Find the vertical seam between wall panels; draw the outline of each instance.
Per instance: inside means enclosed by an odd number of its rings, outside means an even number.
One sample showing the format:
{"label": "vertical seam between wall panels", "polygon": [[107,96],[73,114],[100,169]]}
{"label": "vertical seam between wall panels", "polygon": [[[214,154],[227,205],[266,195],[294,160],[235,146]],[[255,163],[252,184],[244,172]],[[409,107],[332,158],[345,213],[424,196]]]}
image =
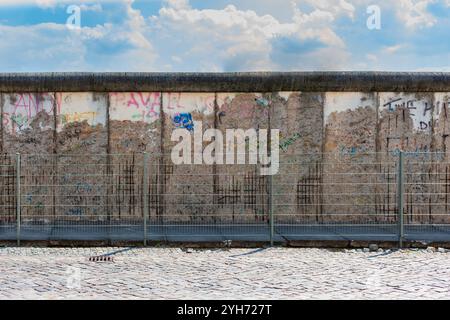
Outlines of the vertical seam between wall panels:
{"label": "vertical seam between wall panels", "polygon": [[164,106],[163,93],[161,90],[160,95],[160,143],[159,167],[158,173],[159,179],[158,185],[159,189],[157,192],[159,200],[158,201],[159,205],[157,210],[158,220],[162,220],[164,209],[164,203],[165,199],[164,195],[165,191],[165,148],[164,144],[165,130],[165,117]]}
{"label": "vertical seam between wall panels", "polygon": [[107,138],[107,142],[106,153],[109,154],[110,154],[111,150],[111,146],[110,127],[110,94],[108,93],[106,93],[106,122]]}
{"label": "vertical seam between wall panels", "polygon": [[379,92],[376,92],[374,93],[375,97],[375,104],[376,118],[375,137],[375,148],[377,160],[378,163],[379,152],[381,151],[380,130],[380,120],[379,116],[380,108],[380,99]]}
{"label": "vertical seam between wall panels", "polygon": [[431,119],[430,123],[431,143],[430,150],[431,152],[435,152],[436,150],[436,146],[435,127],[435,121],[434,117],[435,113],[435,106],[436,108],[435,101],[435,93],[430,93],[431,99],[430,98],[431,108]]}
{"label": "vertical seam between wall panels", "polygon": [[4,93],[2,92],[0,92],[0,113],[1,111],[0,120],[1,121],[0,128],[1,131],[0,136],[0,152],[2,152],[3,154],[4,148],[3,129],[4,123],[3,119],[4,115],[3,108],[4,110]]}
{"label": "vertical seam between wall panels", "polygon": [[[437,163],[435,157],[436,158],[434,153],[436,150],[435,128],[434,123],[434,118],[435,98],[435,94],[433,93],[429,93],[430,97],[431,109],[431,119],[429,124],[430,126],[431,141],[430,144],[430,151],[432,152],[431,157],[431,173],[434,177],[439,171],[435,165],[433,164]],[[432,200],[432,196],[430,195],[428,208],[429,216],[429,223],[433,223],[433,207],[431,204]],[[434,190],[432,191],[436,191],[436,186],[431,186]],[[433,171],[436,170],[436,172]],[[439,177],[440,179],[440,174]]]}
{"label": "vertical seam between wall panels", "polygon": [[[376,121],[375,130],[375,160],[378,164],[376,167],[377,173],[381,175],[382,173],[382,167],[380,155],[381,149],[380,133],[380,129],[381,125],[379,116],[380,108],[380,97],[379,92],[375,92],[374,94],[375,102]],[[381,209],[379,209],[383,201],[380,199],[379,195],[375,194],[375,214],[377,214],[378,216],[379,211],[383,213]]]}
{"label": "vertical seam between wall panels", "polygon": [[[269,98],[269,103],[270,101],[269,107],[267,129],[268,127],[267,134],[267,150],[264,150],[264,153],[269,154],[271,160],[270,167],[274,166],[273,165],[271,138],[272,120],[275,110],[274,111],[275,105],[274,107],[273,100],[274,92],[270,92],[272,93],[267,93],[263,94],[263,98]],[[267,209],[269,216],[272,214],[270,211],[271,206],[273,206],[271,202],[272,201],[271,197],[272,191],[273,193],[271,180],[273,179],[273,175],[266,175],[266,187],[267,185],[269,190],[267,200]],[[257,152],[259,153],[260,144],[258,144]],[[268,217],[268,221],[270,222],[271,217]],[[259,142],[259,132],[257,138]],[[261,167],[261,163],[258,165]],[[259,154],[257,156],[259,159]]]}
{"label": "vertical seam between wall panels", "polygon": [[320,164],[321,162],[320,169],[320,183],[321,183],[319,192],[321,196],[320,201],[320,205],[319,212],[322,219],[323,220],[323,198],[324,185],[323,181],[324,177],[324,162],[325,140],[326,142],[325,135],[325,114],[326,96],[326,92],[321,91],[323,92],[320,92],[322,103],[321,107],[322,117],[322,130],[321,145],[322,143],[321,149]]}
{"label": "vertical seam between wall panels", "polygon": [[[57,125],[58,114],[57,116],[58,108],[58,94],[57,92],[53,92],[53,152],[52,157],[53,177],[52,182],[54,186],[57,184],[56,182],[58,171],[58,165],[57,144],[58,139],[57,130]],[[57,188],[53,187],[52,196],[52,202],[53,208],[52,212],[54,217],[56,217],[57,213],[56,212],[56,189]]]}
{"label": "vertical seam between wall panels", "polygon": [[[215,204],[218,203],[217,198],[218,200],[217,194],[218,190],[217,163],[217,137],[215,136],[215,152],[213,165],[212,169],[213,173],[213,204],[212,208],[216,208]],[[218,93],[214,91],[214,111],[213,109],[214,117],[214,124],[213,122],[214,129],[217,129],[218,125],[218,115],[219,111],[218,104]],[[216,222],[216,214],[214,214],[214,222]],[[222,147],[221,153],[223,152],[223,148]]]}
{"label": "vertical seam between wall panels", "polygon": [[106,204],[106,208],[107,220],[109,225],[108,228],[112,227],[111,226],[111,218],[110,201],[109,196],[111,192],[112,183],[111,174],[111,155],[110,126],[110,94],[106,92],[106,123],[105,123],[107,135],[106,158],[106,179],[107,183],[106,192],[106,198],[105,200]]}
{"label": "vertical seam between wall panels", "polygon": [[323,154],[325,151],[326,131],[326,125],[325,112],[326,100],[327,102],[326,92],[325,92],[323,93],[322,94],[322,134],[321,153],[323,158]]}

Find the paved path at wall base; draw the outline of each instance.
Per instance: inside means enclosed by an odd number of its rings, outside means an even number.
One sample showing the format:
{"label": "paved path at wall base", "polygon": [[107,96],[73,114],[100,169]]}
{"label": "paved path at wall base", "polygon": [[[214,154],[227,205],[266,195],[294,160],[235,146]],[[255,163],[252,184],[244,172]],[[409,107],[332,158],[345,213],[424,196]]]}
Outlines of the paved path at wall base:
{"label": "paved path at wall base", "polygon": [[[254,249],[233,249],[201,250],[170,248],[76,248],[72,249],[58,248],[0,248],[0,299],[72,299],[76,298],[89,299],[450,299],[450,252],[432,252],[428,250],[413,250],[366,252],[359,250],[341,250],[282,248]],[[113,258],[114,262],[91,262],[88,257],[103,254]]]}
{"label": "paved path at wall base", "polygon": [[[268,224],[255,224],[228,226],[219,225],[198,225],[194,226],[184,225],[151,226],[147,228],[147,239],[151,241],[184,242],[218,242],[227,240],[240,241],[270,241],[270,230]],[[352,224],[343,226],[336,224],[325,225],[321,224],[297,224],[293,225],[275,226],[274,231],[274,241],[281,242],[300,240],[335,240],[398,241],[398,228],[397,224],[370,225]],[[143,225],[116,226],[96,225],[64,226],[35,226],[25,225],[21,227],[20,240],[96,240],[143,241],[144,233]],[[419,241],[441,241],[446,242],[450,241],[450,225],[404,225],[404,240]],[[17,240],[17,230],[15,224],[0,229],[0,240]]]}

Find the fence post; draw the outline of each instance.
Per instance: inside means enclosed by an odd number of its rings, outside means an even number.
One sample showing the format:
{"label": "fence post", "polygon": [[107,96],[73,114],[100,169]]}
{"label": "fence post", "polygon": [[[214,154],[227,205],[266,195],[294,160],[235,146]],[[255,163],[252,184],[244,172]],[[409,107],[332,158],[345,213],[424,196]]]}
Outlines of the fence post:
{"label": "fence post", "polygon": [[20,246],[21,221],[21,186],[20,182],[21,170],[21,155],[20,153],[16,153],[16,218],[17,232],[16,237],[17,241],[17,245]]}
{"label": "fence post", "polygon": [[398,159],[397,178],[397,194],[398,226],[398,234],[399,248],[402,248],[403,244],[404,230],[404,223],[403,219],[404,209],[404,177],[403,173],[404,169],[403,167],[404,163],[404,152],[400,150]]}
{"label": "fence post", "polygon": [[143,216],[144,238],[144,246],[147,246],[147,230],[148,208],[148,153],[144,151],[143,158]]}
{"label": "fence post", "polygon": [[269,219],[270,239],[270,246],[273,246],[274,242],[274,229],[273,202],[273,176],[271,175],[269,175]]}

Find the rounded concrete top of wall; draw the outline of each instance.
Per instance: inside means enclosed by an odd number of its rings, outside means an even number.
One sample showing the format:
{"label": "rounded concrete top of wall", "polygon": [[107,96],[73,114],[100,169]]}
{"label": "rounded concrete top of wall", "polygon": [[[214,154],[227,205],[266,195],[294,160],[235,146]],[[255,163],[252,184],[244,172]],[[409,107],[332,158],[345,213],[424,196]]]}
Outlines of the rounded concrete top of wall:
{"label": "rounded concrete top of wall", "polygon": [[436,72],[327,72],[239,72],[237,73],[6,73],[0,74],[0,92],[73,92],[86,91],[103,92],[154,91],[197,92],[265,92],[288,91],[363,91],[367,92],[376,91],[423,92],[450,91],[450,73]]}

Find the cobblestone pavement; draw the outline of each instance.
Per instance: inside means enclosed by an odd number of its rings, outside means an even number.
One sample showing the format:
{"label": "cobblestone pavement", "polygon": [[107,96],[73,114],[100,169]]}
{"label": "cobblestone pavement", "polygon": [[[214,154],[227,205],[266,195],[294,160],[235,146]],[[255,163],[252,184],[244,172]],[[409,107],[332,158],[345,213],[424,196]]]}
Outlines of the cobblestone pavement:
{"label": "cobblestone pavement", "polygon": [[[450,299],[450,253],[441,248],[438,253],[431,250],[412,250],[373,252],[365,252],[361,250],[338,250],[289,248],[200,250],[171,248],[15,248],[0,248],[0,299],[220,299]],[[112,262],[91,262],[89,256],[111,253]]]}

